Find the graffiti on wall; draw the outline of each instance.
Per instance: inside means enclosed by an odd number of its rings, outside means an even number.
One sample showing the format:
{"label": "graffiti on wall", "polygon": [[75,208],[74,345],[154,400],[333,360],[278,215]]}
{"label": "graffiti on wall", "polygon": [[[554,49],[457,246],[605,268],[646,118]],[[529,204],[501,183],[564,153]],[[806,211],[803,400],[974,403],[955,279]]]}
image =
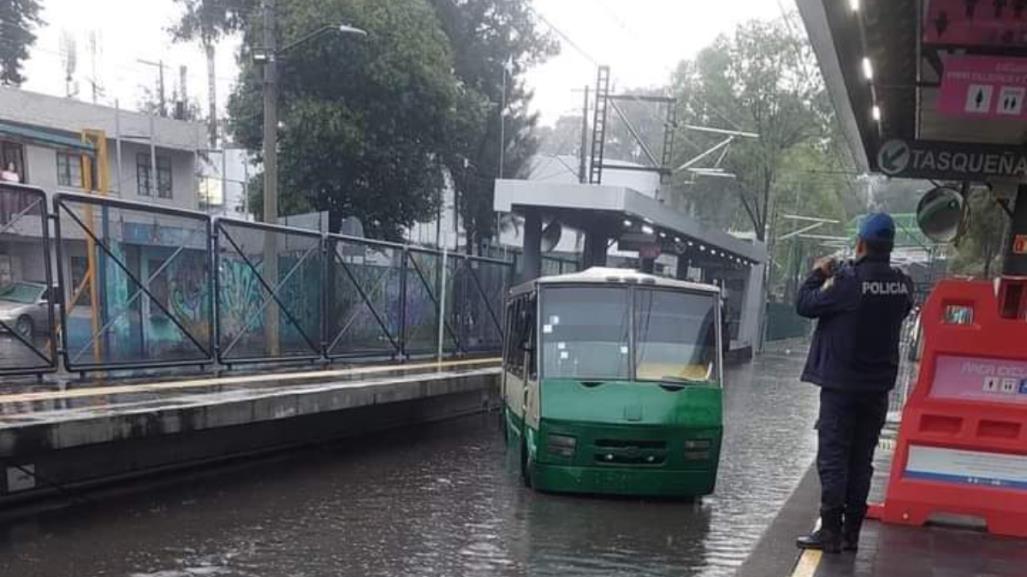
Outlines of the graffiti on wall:
{"label": "graffiti on wall", "polygon": [[[279,309],[279,344],[281,352],[294,354],[312,352],[308,338],[316,344],[319,340],[321,315],[320,261],[316,258],[304,258],[305,251],[279,256],[278,265],[279,276],[275,283],[270,279],[263,279],[270,287],[278,286],[278,301],[285,305],[282,311],[254,270],[239,255],[222,255],[219,271],[219,317],[222,352],[230,357],[244,357],[263,356],[270,353],[265,327],[270,310]],[[259,262],[259,258],[251,258],[251,262]]]}

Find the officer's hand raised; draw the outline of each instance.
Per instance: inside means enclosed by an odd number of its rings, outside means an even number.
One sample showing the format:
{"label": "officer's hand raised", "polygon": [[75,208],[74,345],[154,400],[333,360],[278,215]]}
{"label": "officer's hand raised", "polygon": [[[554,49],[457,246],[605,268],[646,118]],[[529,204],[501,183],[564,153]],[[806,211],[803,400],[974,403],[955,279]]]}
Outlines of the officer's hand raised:
{"label": "officer's hand raised", "polygon": [[829,278],[834,275],[837,265],[836,260],[832,257],[824,257],[819,259],[815,262],[814,269],[816,271],[820,271],[825,277]]}

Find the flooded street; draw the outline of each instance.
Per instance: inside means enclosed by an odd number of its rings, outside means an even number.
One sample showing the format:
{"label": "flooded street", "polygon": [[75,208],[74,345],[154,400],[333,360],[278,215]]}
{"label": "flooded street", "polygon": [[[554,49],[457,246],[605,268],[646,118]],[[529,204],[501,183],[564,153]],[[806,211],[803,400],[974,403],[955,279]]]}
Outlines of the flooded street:
{"label": "flooded street", "polygon": [[495,413],[313,449],[181,480],[164,488],[85,504],[3,528],[0,550],[0,576],[85,576],[182,577],[199,575],[232,576],[365,576],[578,575],[727,576],[742,562],[812,460],[815,438],[811,429],[816,413],[816,389],[796,381],[803,357],[770,354],[751,365],[729,371],[725,401],[725,444],[716,494],[695,503],[568,497],[538,494],[522,488],[514,460],[506,454]]}

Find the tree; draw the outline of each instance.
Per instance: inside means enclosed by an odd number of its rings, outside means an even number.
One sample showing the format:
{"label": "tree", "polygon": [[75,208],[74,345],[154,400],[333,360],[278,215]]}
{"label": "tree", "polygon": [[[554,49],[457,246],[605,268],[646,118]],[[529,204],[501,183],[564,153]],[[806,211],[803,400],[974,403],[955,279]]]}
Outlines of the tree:
{"label": "tree", "polygon": [[[666,124],[666,105],[640,100],[627,100],[619,99],[610,101],[607,124],[606,139],[604,146],[604,160],[609,161],[622,161],[649,166],[653,165],[643,147],[648,148],[659,164],[662,157]],[[665,96],[663,89],[648,89],[644,90],[627,90],[620,93],[629,96]],[[616,111],[614,107],[623,113],[623,117]]]}
{"label": "tree", "polygon": [[[431,216],[443,183],[443,146],[458,96],[449,44],[431,7],[422,0],[311,0],[279,4],[277,17],[282,45],[330,22],[345,22],[368,31],[369,37],[358,39],[330,34],[302,44],[279,59],[280,127],[279,151],[282,206],[301,205],[328,212],[331,230],[338,231],[345,216],[360,217],[369,236],[398,240],[404,228]],[[229,101],[230,128],[237,141],[250,149],[259,150],[262,143],[262,105],[259,70],[252,62],[253,49],[263,44],[257,20],[245,16],[241,79]]]}
{"label": "tree", "polygon": [[992,193],[987,188],[976,188],[971,191],[967,200],[970,212],[969,224],[962,237],[957,241],[955,257],[950,261],[950,273],[985,278],[991,278],[993,274],[999,272],[1006,242],[1009,219],[1003,208],[996,202]]}
{"label": "tree", "polygon": [[929,182],[911,179],[893,179],[878,175],[870,177],[871,187],[871,200],[875,208],[892,213],[914,213],[922,194],[934,186]]}
{"label": "tree", "polygon": [[[467,251],[477,249],[481,241],[493,235],[496,223],[493,209],[494,179],[501,174],[509,179],[523,176],[540,143],[534,133],[538,116],[529,112],[530,93],[521,76],[530,67],[557,53],[558,46],[551,36],[539,30],[538,23],[528,0],[428,0],[435,10],[452,49],[455,74],[459,82],[455,112],[440,156],[452,177],[459,201],[459,208],[467,234]],[[499,167],[502,150],[503,168]],[[507,110],[500,109],[505,101]]]}
{"label": "tree", "polygon": [[258,0],[174,0],[184,9],[180,20],[169,30],[175,41],[190,41],[199,40],[205,52],[210,89],[209,115],[211,120],[209,138],[211,146],[215,146],[217,140],[216,125],[214,121],[216,117],[215,78],[215,51],[217,43],[223,35],[240,30],[247,18],[255,13],[258,5]]}
{"label": "tree", "polygon": [[769,272],[769,287],[782,287],[784,301],[791,301],[799,284],[808,273],[807,260],[811,257],[821,256],[834,250],[822,246],[820,241],[793,236],[779,243],[775,239],[813,224],[807,221],[788,219],[784,215],[811,216],[837,221],[833,223],[826,223],[810,231],[811,234],[841,237],[846,235],[846,227],[852,215],[847,209],[846,199],[856,196],[857,184],[844,171],[846,160],[838,157],[835,150],[820,141],[811,139],[789,150],[783,159],[775,193],[776,197],[773,208],[774,218],[773,266]]}
{"label": "tree", "polygon": [[0,0],[0,84],[16,86],[20,86],[26,79],[22,72],[22,64],[29,56],[28,49],[36,39],[34,29],[45,24],[39,15],[40,5],[39,0]]}
{"label": "tree", "polygon": [[[705,199],[699,202],[723,207],[725,193],[733,195],[741,211],[730,210],[727,214],[743,213],[759,241],[766,240],[771,219],[771,199],[790,151],[801,144],[818,139],[831,140],[828,135],[834,123],[829,101],[816,68],[811,49],[805,39],[796,36],[785,21],[751,21],[739,26],[732,37],[721,36],[699,54],[695,60],[681,63],[675,76],[674,91],[679,97],[679,118],[686,124],[713,126],[756,133],[758,138],[739,138],[731,145],[730,152],[723,160],[723,167],[738,177],[734,183],[705,183],[698,191],[700,196],[720,195],[720,199]],[[685,143],[680,156],[682,161],[699,154],[724,138],[680,128],[679,141]]]}
{"label": "tree", "polygon": [[566,115],[558,118],[552,127],[546,126],[538,129],[536,135],[540,143],[538,153],[553,156],[579,155],[581,147],[581,130],[583,122],[580,115]]}

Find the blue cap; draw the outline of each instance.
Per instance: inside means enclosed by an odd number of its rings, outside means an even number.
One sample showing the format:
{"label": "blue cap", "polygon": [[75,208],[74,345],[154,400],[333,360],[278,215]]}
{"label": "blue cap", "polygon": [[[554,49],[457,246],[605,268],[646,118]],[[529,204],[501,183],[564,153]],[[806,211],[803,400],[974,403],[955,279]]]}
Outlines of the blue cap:
{"label": "blue cap", "polygon": [[859,237],[867,241],[873,241],[893,243],[895,239],[895,224],[891,216],[886,213],[872,213],[863,218],[859,228]]}

